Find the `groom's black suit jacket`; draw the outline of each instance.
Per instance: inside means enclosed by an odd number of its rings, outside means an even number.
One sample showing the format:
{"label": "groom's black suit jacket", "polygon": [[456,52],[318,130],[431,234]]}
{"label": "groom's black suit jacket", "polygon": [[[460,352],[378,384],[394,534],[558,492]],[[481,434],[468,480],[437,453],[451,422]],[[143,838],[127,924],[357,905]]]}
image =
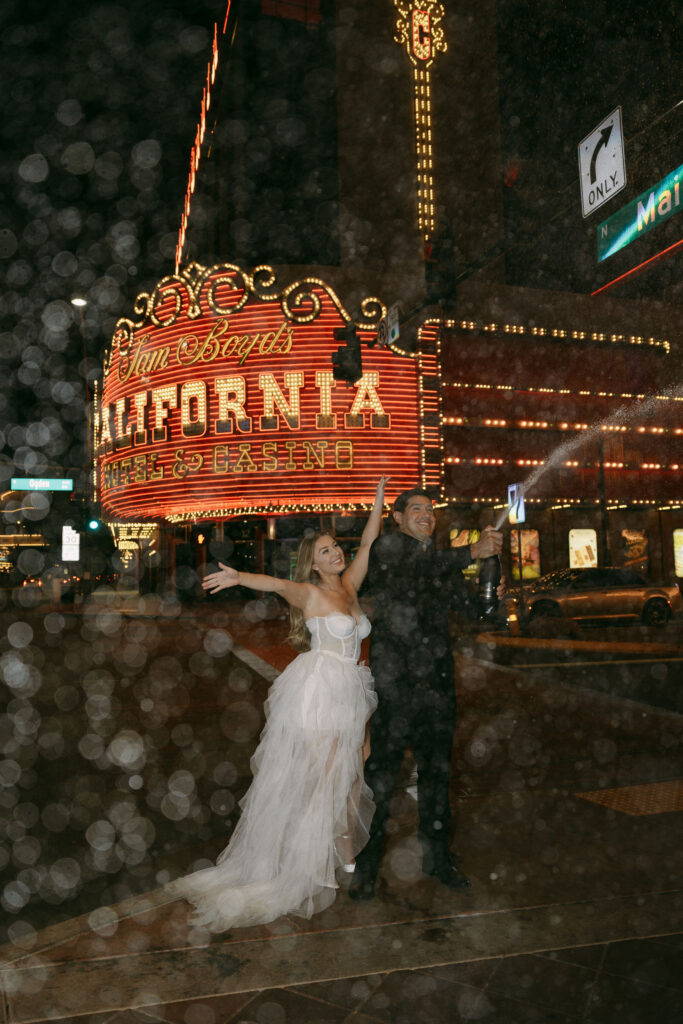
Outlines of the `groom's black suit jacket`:
{"label": "groom's black suit jacket", "polygon": [[367,579],[374,609],[370,653],[371,666],[380,699],[403,698],[418,691],[423,695],[430,691],[443,697],[453,694],[453,661],[449,631],[449,611],[456,606],[462,608],[467,601],[467,590],[460,570],[472,562],[469,546],[438,551],[432,541],[425,546],[410,535],[398,531],[378,537],[371,547]]}

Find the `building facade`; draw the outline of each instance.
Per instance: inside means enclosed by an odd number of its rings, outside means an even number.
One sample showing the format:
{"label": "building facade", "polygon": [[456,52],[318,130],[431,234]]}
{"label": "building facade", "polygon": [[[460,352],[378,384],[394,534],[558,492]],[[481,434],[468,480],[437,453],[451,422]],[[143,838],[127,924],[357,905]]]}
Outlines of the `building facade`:
{"label": "building facade", "polygon": [[[676,212],[613,259],[598,263],[593,246],[598,224],[656,183],[671,156],[661,139],[651,161],[643,144],[627,189],[591,219],[581,218],[576,148],[599,105],[584,101],[551,112],[538,130],[547,141],[565,119],[570,153],[531,159],[533,123],[513,139],[510,123],[523,121],[529,81],[513,96],[510,68],[531,75],[538,47],[525,63],[513,44],[510,2],[444,5],[436,0],[319,0],[232,2],[214,31],[173,271],[118,324],[108,358],[96,426],[100,499],[143,578],[155,567],[199,566],[217,553],[286,572],[290,549],[306,523],[333,525],[352,549],[379,473],[391,474],[390,496],[417,482],[434,494],[442,543],[463,543],[476,528],[505,514],[509,484],[525,484],[526,521],[508,535],[504,559],[507,576],[533,576],[570,564],[638,564],[653,578],[683,577],[683,394],[678,386],[681,345],[680,291],[670,270],[679,259]],[[334,378],[332,356],[353,324],[361,341],[362,373],[350,386]],[[621,96],[616,82],[600,102],[619,101],[627,125],[653,90],[647,83]],[[399,335],[388,348],[379,346],[386,312],[398,306]],[[666,82],[658,82],[657,102],[666,104]],[[559,166],[569,185],[556,187]]]}

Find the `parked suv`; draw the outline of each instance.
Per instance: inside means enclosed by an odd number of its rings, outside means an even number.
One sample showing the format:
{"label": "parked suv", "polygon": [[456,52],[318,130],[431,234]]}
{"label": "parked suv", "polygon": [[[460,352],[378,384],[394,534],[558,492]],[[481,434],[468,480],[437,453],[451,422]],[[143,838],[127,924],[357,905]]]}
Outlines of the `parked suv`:
{"label": "parked suv", "polygon": [[561,569],[546,575],[527,585],[510,593],[521,624],[543,617],[563,617],[580,621],[605,620],[640,621],[649,626],[665,626],[671,616],[683,613],[683,597],[679,586],[653,586],[638,572],[629,568],[600,567],[587,569]]}

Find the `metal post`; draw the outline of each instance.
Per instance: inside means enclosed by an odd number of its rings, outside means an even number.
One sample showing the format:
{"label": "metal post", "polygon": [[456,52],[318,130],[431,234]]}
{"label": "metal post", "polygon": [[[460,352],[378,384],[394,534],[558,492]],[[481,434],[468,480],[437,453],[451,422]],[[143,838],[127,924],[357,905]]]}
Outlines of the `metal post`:
{"label": "metal post", "polygon": [[611,556],[609,536],[609,530],[608,513],[606,505],[605,477],[604,470],[604,438],[600,436],[598,445],[599,455],[599,484],[601,519],[601,526],[603,566],[611,566]]}
{"label": "metal post", "polygon": [[557,562],[556,537],[555,524],[555,516],[554,509],[550,508],[551,524],[552,554],[552,566],[553,570],[558,569]]}
{"label": "metal post", "polygon": [[519,575],[520,589],[523,589],[524,584],[523,569],[522,542],[522,531],[521,526],[519,523],[517,526],[518,552],[519,568]]}

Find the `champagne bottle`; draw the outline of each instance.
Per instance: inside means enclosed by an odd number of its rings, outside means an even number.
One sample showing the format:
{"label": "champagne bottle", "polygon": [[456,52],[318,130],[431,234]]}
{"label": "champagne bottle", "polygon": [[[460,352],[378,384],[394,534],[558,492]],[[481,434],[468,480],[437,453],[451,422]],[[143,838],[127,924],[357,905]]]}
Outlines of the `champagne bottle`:
{"label": "champagne bottle", "polygon": [[480,566],[478,591],[479,617],[485,619],[489,618],[495,614],[499,605],[497,590],[501,580],[502,572],[500,559],[498,554],[482,559]]}

